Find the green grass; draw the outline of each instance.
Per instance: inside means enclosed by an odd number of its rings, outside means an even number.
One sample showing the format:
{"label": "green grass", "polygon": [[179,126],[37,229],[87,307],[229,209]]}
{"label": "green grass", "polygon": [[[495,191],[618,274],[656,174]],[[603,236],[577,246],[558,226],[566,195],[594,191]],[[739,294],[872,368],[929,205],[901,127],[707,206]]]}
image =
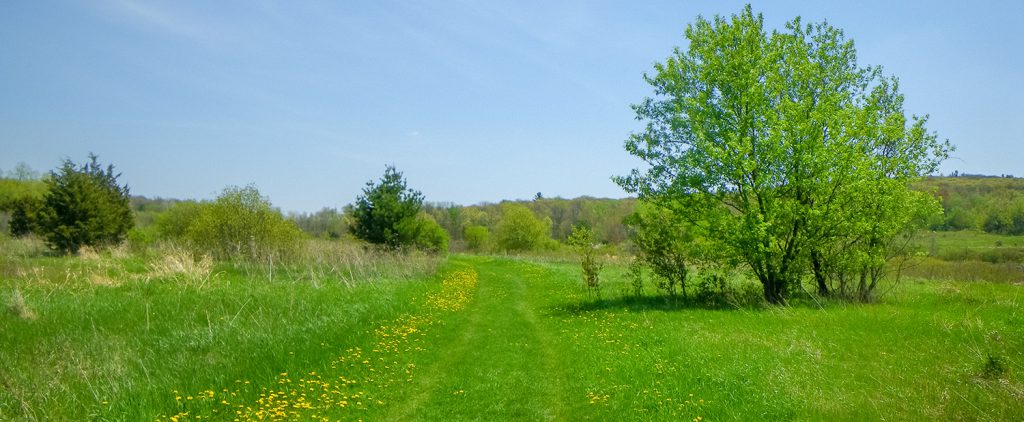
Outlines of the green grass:
{"label": "green grass", "polygon": [[981,281],[1019,283],[1024,283],[1024,237],[992,234],[972,231],[943,231],[939,232],[923,232],[914,239],[914,247],[919,251],[918,255],[905,263],[903,274],[910,277],[949,281]]}
{"label": "green grass", "polygon": [[[623,298],[625,268],[610,264],[603,273],[604,301],[587,299],[576,265],[509,258],[454,256],[432,277],[359,283],[309,283],[278,276],[273,283],[230,266],[218,265],[209,283],[188,285],[146,278],[147,264],[136,259],[19,258],[0,267],[0,299],[12,298],[16,289],[34,318],[9,310],[0,315],[0,420],[146,420],[183,414],[230,421],[236,409],[253,418],[271,395],[288,403],[284,416],[377,420],[682,420],[963,419],[1014,420],[1024,413],[1024,312],[1020,285],[979,282],[904,282],[874,305],[853,305],[827,301],[824,306],[760,307],[716,309],[670,305],[650,290],[643,299]],[[320,409],[295,409],[297,403],[332,406]],[[464,282],[475,272],[475,283]]]}
{"label": "green grass", "polygon": [[991,262],[1000,262],[1007,261],[1024,263],[1024,236],[1013,236],[971,231],[934,231],[930,232],[923,232],[915,238],[915,244],[918,249],[931,256],[940,258],[945,260],[958,261],[982,258],[984,260]]}
{"label": "green grass", "polygon": [[374,323],[405,312],[432,286],[422,280],[378,280],[349,287],[342,283],[267,282],[266,278],[251,278],[244,270],[228,265],[215,266],[212,280],[201,286],[182,284],[172,279],[154,280],[144,277],[146,265],[133,259],[34,258],[27,270],[5,263],[0,281],[0,298],[6,301],[17,289],[33,316],[26,317],[9,310],[0,315],[0,384],[0,420],[85,420],[90,419],[145,420],[176,413],[179,405],[172,391],[197,392],[234,385],[235,380],[245,380],[254,385],[269,385],[279,373],[294,368],[322,368],[349,346],[361,343]]}

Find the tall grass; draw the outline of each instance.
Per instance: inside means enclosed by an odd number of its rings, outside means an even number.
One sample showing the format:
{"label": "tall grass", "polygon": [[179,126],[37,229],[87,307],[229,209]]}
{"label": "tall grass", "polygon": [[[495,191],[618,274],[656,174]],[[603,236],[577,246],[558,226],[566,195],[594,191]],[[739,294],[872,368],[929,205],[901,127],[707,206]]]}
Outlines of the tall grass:
{"label": "tall grass", "polygon": [[336,282],[351,287],[367,281],[386,279],[404,279],[424,277],[434,273],[445,257],[416,250],[391,250],[353,242],[343,242],[318,239],[308,239],[300,247],[299,251],[288,259],[275,262],[272,257],[258,261],[238,261],[232,265],[248,276],[268,280],[287,280],[317,285]]}
{"label": "tall grass", "polygon": [[197,391],[214,386],[229,386],[238,378],[264,385],[288,369],[329,365],[343,347],[362,343],[372,322],[394,317],[415,303],[433,284],[409,280],[428,281],[444,258],[421,254],[380,251],[353,244],[319,241],[304,242],[300,254],[286,262],[219,262],[172,244],[157,245],[138,255],[122,253],[119,249],[89,250],[78,256],[53,256],[37,238],[15,239],[0,235],[0,364],[0,420],[150,420],[177,407],[173,391]]}

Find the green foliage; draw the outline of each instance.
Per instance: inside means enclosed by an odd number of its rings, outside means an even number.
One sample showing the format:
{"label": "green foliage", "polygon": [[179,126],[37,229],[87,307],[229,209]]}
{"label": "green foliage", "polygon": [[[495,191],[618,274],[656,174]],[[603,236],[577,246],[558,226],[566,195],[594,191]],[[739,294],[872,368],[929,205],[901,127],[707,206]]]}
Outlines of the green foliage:
{"label": "green foliage", "polygon": [[294,222],[301,230],[314,237],[329,239],[338,239],[347,233],[348,224],[345,219],[346,217],[343,212],[333,208],[324,208],[312,214],[291,214],[287,217]]}
{"label": "green foliage", "polygon": [[[853,42],[845,39],[841,31],[826,24],[804,25],[798,17],[786,25],[785,31],[765,32],[762,16],[754,14],[749,5],[738,15],[699,20],[686,28],[687,50],[677,49],[646,78],[656,95],[634,106],[638,119],[647,123],[645,129],[626,140],[626,150],[649,164],[647,171],[634,170],[629,176],[615,179],[622,187],[647,201],[672,206],[673,211],[712,234],[729,259],[745,262],[762,284],[768,302],[785,303],[788,290],[807,272],[816,244],[828,248],[855,240],[860,273],[872,272],[888,253],[886,247],[904,227],[905,219],[896,207],[909,203],[932,209],[909,191],[908,183],[934,171],[953,147],[925,129],[926,118],[906,118],[896,79],[884,77],[879,67],[858,67]],[[838,255],[819,254],[822,260]]]}
{"label": "green foliage", "polygon": [[12,236],[18,237],[27,235],[38,230],[39,213],[43,206],[43,201],[40,197],[26,195],[13,198],[3,204],[3,210],[10,213],[9,231]]}
{"label": "green foliage", "polygon": [[907,259],[911,250],[912,239],[931,217],[942,213],[935,198],[925,193],[908,190],[901,180],[883,179],[871,182],[871,194],[842,210],[836,210],[835,214],[824,220],[818,233],[828,233],[824,237],[811,238],[813,243],[808,246],[811,269],[817,283],[819,295],[827,296],[834,295],[866,302],[873,300],[876,288],[893,266],[890,261]]}
{"label": "green foliage", "polygon": [[998,234],[1024,234],[1024,179],[1004,177],[966,176],[961,175],[952,177],[932,177],[914,184],[914,189],[935,194],[941,198],[944,214],[941,218],[930,220],[930,227],[934,230],[975,230]]}
{"label": "green foliage", "polygon": [[625,220],[632,230],[632,242],[638,250],[637,259],[646,264],[659,279],[656,283],[657,288],[673,299],[680,291],[685,297],[687,277],[689,272],[688,262],[698,257],[694,227],[684,221],[668,209],[651,203],[640,202],[634,214]]}
{"label": "green foliage", "polygon": [[47,188],[38,217],[36,227],[51,248],[64,253],[77,253],[82,246],[101,246],[119,243],[135,223],[129,204],[129,187],[119,185],[112,164],[104,168],[98,163],[96,155],[90,154],[88,162],[78,167],[71,160],[65,160],[59,169],[51,173],[45,181]]}
{"label": "green foliage", "polygon": [[31,197],[42,198],[47,188],[45,183],[41,180],[27,180],[25,181],[13,179],[0,178],[0,205],[1,205],[15,198],[29,196]]}
{"label": "green foliage", "polygon": [[[594,230],[597,240],[605,244],[620,244],[628,239],[628,231],[621,221],[633,211],[635,200],[630,198],[618,199],[596,198],[583,196],[574,199],[552,198],[541,198],[528,201],[512,201],[527,207],[542,221],[550,221],[549,237],[563,243],[571,233],[572,228],[577,225],[587,225]],[[481,204],[469,206],[427,204],[423,207],[448,231],[453,234],[453,239],[463,241],[466,227],[474,225],[484,226],[494,234],[501,219],[503,204]]]}
{"label": "green foliage", "polygon": [[479,225],[469,225],[464,230],[464,235],[463,235],[467,248],[472,251],[478,252],[486,250],[488,247],[490,239],[490,232],[485,226]]}
{"label": "green foliage", "polygon": [[188,241],[189,229],[199,218],[203,211],[205,204],[201,204],[193,201],[183,201],[175,204],[159,215],[154,222],[154,226],[160,238],[176,241]]}
{"label": "green foliage", "polygon": [[130,250],[138,256],[144,256],[149,253],[151,248],[156,245],[159,238],[159,232],[154,226],[144,227],[136,226],[127,232],[127,243]]}
{"label": "green foliage", "polygon": [[397,234],[398,244],[414,247],[425,251],[443,253],[448,251],[450,238],[448,233],[428,214],[422,213],[413,218],[407,218],[400,221],[395,229]]}
{"label": "green foliage", "polygon": [[985,232],[992,233],[1010,235],[1024,235],[1024,196],[1020,196],[1011,201],[1003,203],[998,206],[992,205],[984,219],[982,228]]}
{"label": "green foliage", "polygon": [[142,196],[131,196],[131,205],[136,217],[136,226],[148,228],[153,225],[158,218],[169,209],[182,201],[177,199],[155,198],[149,198]]}
{"label": "green foliage", "polygon": [[220,260],[240,259],[245,260],[285,260],[293,257],[298,250],[302,234],[292,222],[285,220],[280,211],[271,207],[271,203],[253,185],[243,187],[226,187],[214,202],[198,204],[183,202],[168,211],[168,217],[158,221],[158,226],[170,239],[181,235],[198,251]]}
{"label": "green foliage", "polygon": [[417,218],[423,203],[423,197],[420,192],[409,188],[402,176],[393,166],[387,166],[384,175],[378,184],[370,180],[363,190],[363,194],[358,197],[352,212],[352,224],[349,229],[357,238],[374,244],[383,245],[390,248],[396,248],[407,245],[412,241],[407,232],[404,237],[398,227],[403,224],[409,230],[417,225],[406,221]]}
{"label": "green foliage", "polygon": [[542,220],[536,217],[532,211],[524,205],[515,203],[503,203],[502,208],[502,216],[496,227],[495,234],[497,245],[501,250],[511,252],[536,250],[544,246],[545,242],[550,239],[548,235],[550,228],[550,221]]}
{"label": "green foliage", "polygon": [[597,247],[600,246],[596,243],[594,231],[588,227],[584,226],[575,226],[567,241],[576,251],[579,256],[584,285],[587,289],[588,293],[600,299],[600,272],[603,266],[597,255]]}
{"label": "green foliage", "polygon": [[757,284],[745,281],[737,282],[732,280],[724,273],[720,271],[710,270],[702,273],[697,279],[695,292],[693,296],[695,302],[705,307],[718,308],[732,307],[741,308],[754,306],[763,303],[762,291]]}
{"label": "green foliage", "polygon": [[[38,211],[37,203],[41,202],[47,186],[40,180],[33,179],[23,180],[12,178],[0,178],[0,230],[8,232],[18,236],[26,233],[25,229],[32,231],[36,218],[35,211]],[[12,219],[20,219],[20,221],[8,221]],[[16,212],[24,215],[15,216]],[[11,227],[12,224],[19,227]]]}

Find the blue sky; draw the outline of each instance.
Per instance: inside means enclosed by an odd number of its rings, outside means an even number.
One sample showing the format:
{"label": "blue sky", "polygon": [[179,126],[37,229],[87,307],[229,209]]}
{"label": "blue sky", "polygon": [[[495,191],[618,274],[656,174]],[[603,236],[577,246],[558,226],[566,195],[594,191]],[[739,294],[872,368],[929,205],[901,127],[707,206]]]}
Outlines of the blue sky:
{"label": "blue sky", "polygon": [[[0,2],[0,170],[24,161],[37,170],[53,169],[65,157],[81,162],[90,150],[117,167],[136,195],[209,199],[225,186],[253,183],[283,210],[306,211],[353,202],[367,180],[380,178],[386,164],[394,164],[428,200],[468,204],[534,196],[625,196],[609,179],[640,164],[622,150],[624,138],[639,127],[629,107],[651,93],[641,76],[684,42],[683,29],[697,17],[740,12],[743,2],[718,1],[620,2],[586,1],[476,1],[337,1],[51,1]],[[828,20],[856,42],[861,65],[878,64],[900,78],[909,113],[931,115],[930,127],[959,147],[942,171],[1024,175],[1024,109],[1023,2],[889,2],[754,2],[772,29],[800,14],[806,21]]]}

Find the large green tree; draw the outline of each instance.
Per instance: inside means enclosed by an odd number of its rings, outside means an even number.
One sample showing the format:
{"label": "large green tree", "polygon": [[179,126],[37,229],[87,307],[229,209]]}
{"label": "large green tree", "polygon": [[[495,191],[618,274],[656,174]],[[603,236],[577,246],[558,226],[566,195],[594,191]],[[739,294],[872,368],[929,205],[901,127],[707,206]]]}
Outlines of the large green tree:
{"label": "large green tree", "polygon": [[853,239],[877,237],[880,245],[905,225],[905,215],[895,212],[866,212],[908,203],[934,210],[927,201],[911,200],[907,182],[934,171],[952,147],[925,129],[926,118],[906,117],[896,79],[883,76],[881,67],[860,67],[852,41],[845,39],[841,31],[824,23],[805,25],[797,17],[781,31],[766,32],[762,17],[747,6],[740,14],[708,20],[700,17],[684,31],[690,45],[684,50],[678,48],[646,78],[656,94],[633,106],[638,119],[646,123],[644,130],[630,135],[625,149],[650,165],[615,181],[642,199],[668,206],[720,242],[722,250],[745,262],[763,285],[765,298],[772,303],[784,303],[788,291],[810,270],[813,257],[824,260],[827,254],[814,249]]}
{"label": "large green tree", "polygon": [[120,175],[115,173],[111,164],[103,168],[96,155],[90,153],[88,162],[78,166],[70,160],[65,160],[60,168],[51,172],[45,183],[47,187],[35,226],[51,248],[66,253],[77,253],[82,246],[101,246],[119,243],[134,225],[134,219],[130,206],[129,190],[127,185],[119,185],[117,180]]}

